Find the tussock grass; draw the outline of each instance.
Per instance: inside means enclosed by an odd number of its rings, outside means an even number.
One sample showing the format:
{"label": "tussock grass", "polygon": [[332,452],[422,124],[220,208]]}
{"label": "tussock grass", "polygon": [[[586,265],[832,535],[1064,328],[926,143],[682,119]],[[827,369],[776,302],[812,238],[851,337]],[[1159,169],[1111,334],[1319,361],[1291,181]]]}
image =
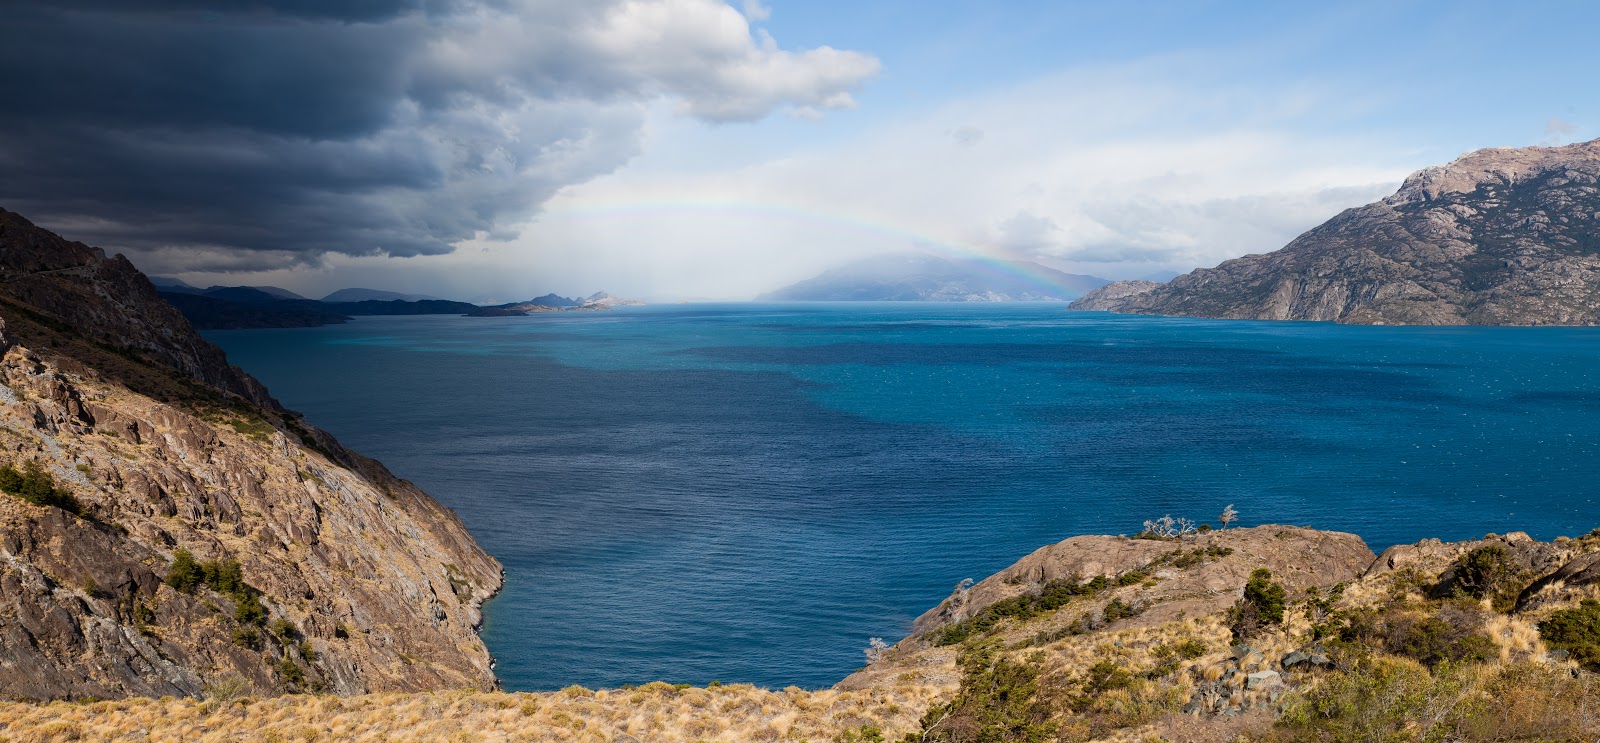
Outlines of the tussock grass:
{"label": "tussock grass", "polygon": [[528,741],[572,743],[802,741],[830,743],[840,731],[872,726],[894,739],[914,729],[928,701],[912,689],[910,694],[891,690],[855,692],[762,689],[747,685],[726,685],[710,688],[679,688],[662,682],[629,689],[593,691],[577,687],[547,694],[459,692],[369,695],[352,697],[293,695],[263,699],[135,699],[81,703],[0,703],[0,741],[7,743],[50,743],[67,740],[214,743],[241,741],[275,743],[310,741],[402,742],[423,741]]}

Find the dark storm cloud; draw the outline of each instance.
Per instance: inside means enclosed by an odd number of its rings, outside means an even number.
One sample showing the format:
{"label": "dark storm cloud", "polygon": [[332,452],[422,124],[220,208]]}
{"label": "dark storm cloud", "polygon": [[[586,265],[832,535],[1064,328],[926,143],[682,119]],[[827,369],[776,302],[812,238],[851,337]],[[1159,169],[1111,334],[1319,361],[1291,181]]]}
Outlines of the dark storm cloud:
{"label": "dark storm cloud", "polygon": [[[317,262],[324,253],[412,255],[445,252],[455,242],[525,220],[558,189],[613,170],[637,152],[645,102],[675,96],[687,111],[707,119],[754,119],[780,106],[837,108],[849,105],[848,90],[877,69],[870,57],[823,49],[794,54],[763,47],[744,28],[729,36],[729,7],[712,0],[506,0],[490,2],[262,0],[231,3],[135,0],[10,2],[0,52],[0,204],[77,238],[133,253],[151,269],[254,269]],[[747,73],[778,68],[770,85]]]}
{"label": "dark storm cloud", "polygon": [[411,12],[426,11],[445,12],[458,4],[454,2],[427,2],[416,0],[259,0],[249,1],[187,0],[11,0],[13,6],[82,11],[110,11],[156,15],[204,14],[214,16],[224,14],[249,14],[349,21],[373,21],[387,19]]}

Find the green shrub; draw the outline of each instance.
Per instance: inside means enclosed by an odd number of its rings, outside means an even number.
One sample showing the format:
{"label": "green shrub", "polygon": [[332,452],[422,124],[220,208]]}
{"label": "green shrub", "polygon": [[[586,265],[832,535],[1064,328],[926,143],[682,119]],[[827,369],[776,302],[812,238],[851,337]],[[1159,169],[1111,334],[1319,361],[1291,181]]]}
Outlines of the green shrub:
{"label": "green shrub", "polygon": [[275,636],[286,641],[292,639],[297,633],[297,629],[293,623],[284,618],[280,618],[272,621],[268,626],[268,630]]}
{"label": "green shrub", "polygon": [[1589,671],[1600,671],[1600,601],[1585,598],[1578,607],[1557,611],[1547,620],[1538,625],[1540,635],[1549,648],[1566,650],[1574,660]]}
{"label": "green shrub", "polygon": [[1282,624],[1288,594],[1282,585],[1273,581],[1271,571],[1265,568],[1257,568],[1251,575],[1246,584],[1243,595],[1229,611],[1229,622],[1232,633],[1236,640],[1243,640],[1254,636],[1269,625]]}
{"label": "green shrub", "polygon": [[81,515],[82,506],[69,491],[56,487],[53,477],[37,462],[30,460],[24,464],[21,471],[9,465],[0,468],[0,491],[6,492],[34,505],[59,508],[76,515]]}
{"label": "green shrub", "polygon": [[241,592],[232,595],[236,605],[235,610],[235,618],[240,624],[261,626],[266,623],[267,611],[254,592]]}
{"label": "green shrub", "polygon": [[280,673],[286,682],[292,686],[300,686],[304,685],[306,678],[303,670],[291,660],[286,657],[280,661],[278,666]]}
{"label": "green shrub", "polygon": [[261,637],[259,632],[252,628],[248,627],[239,627],[234,629],[232,636],[233,643],[238,646],[253,650],[259,650],[261,647]]}
{"label": "green shrub", "polygon": [[1144,610],[1137,605],[1125,603],[1118,599],[1112,599],[1104,608],[1102,612],[1102,620],[1108,624],[1122,619],[1136,617]]}
{"label": "green shrub", "polygon": [[1101,660],[1090,667],[1080,682],[1080,690],[1084,702],[1079,706],[1087,706],[1088,701],[1106,692],[1131,686],[1134,681],[1134,676],[1111,660]]}
{"label": "green shrub", "polygon": [[881,730],[878,726],[869,723],[856,728],[851,728],[843,730],[835,736],[834,743],[884,743],[885,739]]}
{"label": "green shrub", "polygon": [[986,607],[973,616],[942,628],[933,634],[931,641],[940,646],[960,643],[974,636],[985,633],[1006,619],[1026,620],[1040,614],[1058,609],[1080,596],[1090,596],[1105,588],[1108,583],[1102,575],[1084,584],[1072,579],[1062,579],[1048,582],[1038,594],[1027,594],[999,601]]}
{"label": "green shrub", "polygon": [[1498,652],[1496,644],[1486,635],[1446,621],[1436,616],[1426,616],[1421,618],[1407,617],[1391,622],[1385,646],[1390,652],[1412,658],[1430,667],[1446,662],[1482,662],[1496,656]]}
{"label": "green shrub", "polygon": [[173,562],[168,571],[165,580],[166,584],[181,592],[190,593],[204,580],[204,574],[200,566],[194,559],[192,553],[185,549],[180,548],[175,552]]}
{"label": "green shrub", "polygon": [[1018,741],[1026,743],[1042,743],[1055,740],[1057,725],[1054,705],[1040,692],[1040,667],[1031,663],[1013,661],[1001,655],[998,642],[987,641],[965,649],[957,659],[963,673],[960,688],[951,702],[930,708],[922,718],[920,736],[912,736],[914,740],[953,743],[975,743],[993,741]]}
{"label": "green shrub", "polygon": [[310,640],[304,640],[298,646],[298,651],[301,657],[308,663],[315,662],[317,655],[313,646]]}
{"label": "green shrub", "polygon": [[247,592],[247,587],[243,579],[241,566],[238,560],[217,560],[201,563],[200,567],[203,575],[204,583],[220,593],[231,595]]}
{"label": "green shrub", "polygon": [[1506,612],[1513,608],[1521,587],[1522,572],[1515,563],[1510,553],[1503,545],[1489,544],[1472,550],[1457,560],[1451,571],[1455,593],[1477,599],[1490,598],[1496,611]]}
{"label": "green shrub", "polygon": [[1274,624],[1281,624],[1286,606],[1286,591],[1282,585],[1272,581],[1272,572],[1265,568],[1257,568],[1252,574],[1245,587],[1243,599],[1253,604],[1259,611],[1262,618]]}

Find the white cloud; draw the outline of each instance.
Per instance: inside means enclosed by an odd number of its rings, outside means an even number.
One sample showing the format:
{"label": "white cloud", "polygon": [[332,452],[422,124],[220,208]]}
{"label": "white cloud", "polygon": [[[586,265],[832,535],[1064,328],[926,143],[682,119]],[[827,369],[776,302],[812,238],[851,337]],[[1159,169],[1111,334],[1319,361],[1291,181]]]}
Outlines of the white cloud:
{"label": "white cloud", "polygon": [[771,8],[760,0],[744,0],[743,5],[743,13],[746,19],[752,23],[764,21],[770,18],[772,13]]}
{"label": "white cloud", "polygon": [[767,31],[751,29],[750,23],[766,11],[760,4],[746,4],[744,13],[719,0],[633,0],[585,1],[513,0],[501,9],[480,8],[473,21],[436,40],[423,64],[423,86],[454,90],[469,89],[486,98],[582,96],[668,97],[679,101],[681,112],[710,121],[752,121],[787,106],[824,110],[852,108],[851,92],[880,71],[880,62],[869,54],[824,47],[796,51],[782,50]]}
{"label": "white cloud", "polygon": [[1546,121],[1544,129],[1544,137],[1541,141],[1542,145],[1549,146],[1558,145],[1570,141],[1578,131],[1578,127],[1560,117],[1552,117]]}

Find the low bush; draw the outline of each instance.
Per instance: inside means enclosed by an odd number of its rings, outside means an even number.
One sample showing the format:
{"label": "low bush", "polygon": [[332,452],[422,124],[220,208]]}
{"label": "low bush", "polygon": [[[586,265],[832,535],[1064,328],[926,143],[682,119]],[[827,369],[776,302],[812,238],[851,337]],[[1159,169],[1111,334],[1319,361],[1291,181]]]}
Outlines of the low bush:
{"label": "low bush", "polygon": [[281,675],[289,685],[298,687],[305,684],[306,677],[302,669],[291,660],[286,657],[279,662],[279,670]]}
{"label": "low bush", "polygon": [[1080,596],[1091,596],[1108,586],[1108,581],[1102,576],[1098,576],[1093,580],[1084,583],[1073,579],[1049,581],[1038,594],[1027,594],[1003,600],[986,607],[973,616],[940,629],[932,637],[934,644],[943,646],[960,643],[974,636],[985,633],[1006,619],[1026,620],[1042,613],[1058,609]]}
{"label": "low bush", "polygon": [[197,562],[188,550],[179,548],[174,554],[174,560],[168,571],[165,582],[174,589],[187,593],[193,593],[201,584],[227,596],[235,602],[235,619],[242,624],[265,626],[267,619],[266,607],[260,602],[259,593],[244,581],[241,565],[238,560],[217,560]]}
{"label": "low bush", "polygon": [[267,611],[254,592],[247,591],[230,595],[235,600],[235,618],[240,624],[260,626],[266,624]]}
{"label": "low bush", "polygon": [[1245,586],[1243,595],[1229,611],[1229,626],[1236,640],[1243,640],[1257,635],[1268,626],[1282,624],[1287,601],[1287,592],[1282,585],[1273,581],[1271,571],[1265,568],[1259,568],[1253,571]]}
{"label": "low bush", "polygon": [[82,506],[70,492],[56,486],[53,476],[37,462],[29,460],[20,471],[11,465],[0,467],[0,490],[35,505],[58,508],[76,515],[82,515]]}
{"label": "low bush", "polygon": [[962,672],[961,687],[950,702],[930,708],[922,718],[920,736],[911,736],[912,740],[954,743],[987,743],[991,741],[1019,741],[1029,743],[1043,743],[1056,738],[1056,706],[1041,692],[1039,667],[1031,663],[1014,661],[1002,656],[998,642],[987,641],[965,648],[958,659]]}
{"label": "low bush", "polygon": [[189,550],[180,548],[175,552],[173,562],[168,571],[165,579],[165,583],[178,591],[191,594],[204,580],[204,573]]}
{"label": "low bush", "polygon": [[1368,661],[1360,668],[1332,673],[1309,690],[1293,698],[1276,726],[1288,739],[1315,741],[1549,741],[1594,740],[1598,732],[1595,697],[1600,688],[1593,676],[1576,678],[1558,669],[1531,663],[1494,668],[1473,664],[1442,664],[1433,672],[1410,660],[1386,658]]}
{"label": "low bush", "polygon": [[248,627],[239,627],[234,629],[232,636],[233,643],[238,646],[253,650],[259,650],[261,647],[261,636],[259,632],[252,628]]}
{"label": "low bush", "polygon": [[1456,561],[1448,574],[1450,578],[1449,586],[1455,595],[1479,599],[1489,598],[1495,611],[1508,612],[1514,608],[1517,598],[1528,579],[1507,548],[1499,544],[1490,544],[1471,550]]}
{"label": "low bush", "polygon": [[1108,624],[1122,619],[1136,617],[1144,610],[1136,604],[1130,604],[1114,598],[1103,608],[1102,615],[1103,621]]}
{"label": "low bush", "polygon": [[1430,667],[1446,662],[1480,662],[1489,660],[1498,654],[1498,647],[1487,635],[1434,616],[1415,617],[1407,615],[1390,622],[1385,645],[1389,652],[1411,658]]}
{"label": "low bush", "polygon": [[1482,662],[1498,656],[1498,647],[1483,630],[1485,617],[1478,607],[1469,603],[1447,602],[1442,604],[1409,605],[1396,603],[1344,614],[1336,634],[1338,641],[1346,647],[1358,645],[1369,650],[1381,650],[1411,659],[1430,667],[1445,663]]}
{"label": "low bush", "polygon": [[268,626],[268,630],[275,636],[286,641],[292,639],[297,633],[297,629],[293,623],[284,618],[280,618],[272,621]]}
{"label": "low bush", "polygon": [[1588,670],[1600,672],[1600,601],[1593,599],[1585,599],[1575,608],[1557,611],[1548,619],[1538,625],[1539,632],[1548,648],[1568,651],[1572,659]]}

